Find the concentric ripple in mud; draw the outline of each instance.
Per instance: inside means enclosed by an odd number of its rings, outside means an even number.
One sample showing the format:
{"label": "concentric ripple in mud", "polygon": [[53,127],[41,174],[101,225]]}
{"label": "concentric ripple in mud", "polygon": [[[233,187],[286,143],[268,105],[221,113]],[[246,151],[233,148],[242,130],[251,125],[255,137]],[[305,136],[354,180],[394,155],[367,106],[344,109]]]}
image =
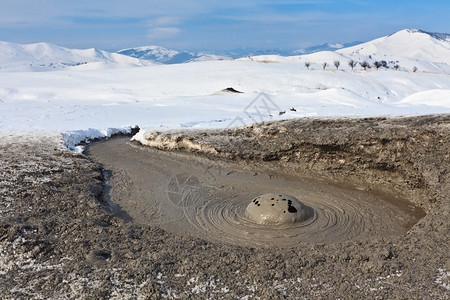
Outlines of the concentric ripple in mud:
{"label": "concentric ripple in mud", "polygon": [[[188,155],[167,153],[134,145],[123,139],[118,139],[94,145],[90,149],[90,155],[113,171],[112,184],[113,200],[137,222],[157,225],[168,231],[180,234],[186,234],[214,241],[239,245],[287,247],[303,243],[318,243],[323,244],[395,234],[403,234],[416,219],[412,208],[400,208],[392,203],[391,197],[335,185],[309,178],[256,173],[231,164],[220,164]],[[248,218],[246,208],[253,199],[266,193],[285,194],[292,195],[311,210],[309,217],[299,222],[292,222],[284,224],[260,224]]]}
{"label": "concentric ripple in mud", "polygon": [[[303,242],[314,243],[333,243],[372,235],[389,234],[394,234],[402,220],[399,210],[388,205],[380,200],[361,192],[345,190],[330,186],[317,187],[310,182],[297,182],[298,188],[294,187],[296,182],[286,182],[284,190],[288,190],[302,201],[306,205],[311,208],[311,216],[306,221],[279,225],[258,224],[248,218],[246,214],[246,209],[251,191],[228,188],[215,188],[202,185],[198,181],[198,185],[190,186],[178,186],[183,195],[182,210],[187,222],[194,228],[198,235],[205,238],[235,244],[288,246]],[[282,190],[279,180],[273,179],[274,186],[265,188]],[[263,187],[253,184],[254,190],[259,190]],[[175,176],[168,181],[173,182],[179,176]],[[169,196],[174,192],[168,192]],[[185,174],[180,175],[184,178]]]}

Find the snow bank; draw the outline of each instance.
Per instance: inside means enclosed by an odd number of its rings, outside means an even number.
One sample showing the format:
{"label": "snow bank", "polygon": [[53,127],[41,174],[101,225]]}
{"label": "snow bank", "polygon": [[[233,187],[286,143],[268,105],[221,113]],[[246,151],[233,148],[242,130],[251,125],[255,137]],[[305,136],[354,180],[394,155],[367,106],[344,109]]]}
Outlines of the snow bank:
{"label": "snow bank", "polygon": [[447,108],[450,108],[450,89],[445,89],[441,90],[435,89],[434,90],[422,91],[409,96],[399,101],[399,105],[420,105],[435,106],[439,106]]}
{"label": "snow bank", "polygon": [[84,147],[79,143],[89,143],[92,141],[105,138],[109,138],[115,135],[126,134],[131,134],[132,130],[136,128],[135,126],[125,126],[121,128],[110,128],[99,130],[100,129],[77,130],[63,133],[64,146],[69,149],[75,152],[81,153],[84,151]]}

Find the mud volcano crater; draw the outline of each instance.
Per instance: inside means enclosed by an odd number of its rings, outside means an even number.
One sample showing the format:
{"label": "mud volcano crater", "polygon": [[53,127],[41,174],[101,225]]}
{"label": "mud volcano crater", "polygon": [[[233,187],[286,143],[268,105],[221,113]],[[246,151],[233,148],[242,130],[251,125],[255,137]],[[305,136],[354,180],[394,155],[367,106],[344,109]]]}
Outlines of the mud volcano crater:
{"label": "mud volcano crater", "polygon": [[[155,225],[175,234],[188,235],[216,242],[248,246],[266,246],[289,247],[303,243],[324,244],[406,234],[436,203],[449,195],[448,185],[442,182],[448,174],[448,158],[449,122],[443,115],[415,118],[331,119],[307,119],[260,123],[240,128],[223,130],[157,131],[142,130],[131,139],[118,139],[94,145],[89,149],[89,155],[112,172],[111,185],[112,189],[111,198],[137,223]],[[286,201],[286,207],[274,206],[277,201]]]}
{"label": "mud volcano crater", "polygon": [[[0,295],[6,299],[40,298],[51,299],[74,298],[105,299],[116,298],[183,299],[229,298],[294,299],[302,298],[341,299],[447,299],[450,285],[449,247],[450,243],[450,114],[404,118],[336,119],[304,119],[265,123],[234,129],[213,131],[141,132],[130,142],[131,137],[114,139],[91,145],[83,155],[58,148],[60,137],[34,133],[1,133],[0,194]],[[278,208],[278,214],[289,215],[289,206],[300,212],[310,210],[305,219],[264,224],[259,218],[251,219],[247,207],[262,208],[265,200],[268,207]],[[292,196],[306,207],[298,205],[287,196]]]}

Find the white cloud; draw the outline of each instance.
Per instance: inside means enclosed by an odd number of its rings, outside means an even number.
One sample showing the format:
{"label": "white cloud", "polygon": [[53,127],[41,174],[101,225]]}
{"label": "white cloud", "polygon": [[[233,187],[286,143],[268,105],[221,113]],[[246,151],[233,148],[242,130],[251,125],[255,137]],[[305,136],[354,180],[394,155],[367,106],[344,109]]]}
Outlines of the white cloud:
{"label": "white cloud", "polygon": [[183,21],[182,18],[178,17],[170,16],[162,16],[164,17],[159,17],[155,19],[149,21],[150,26],[151,25],[160,26],[171,26],[180,24]]}
{"label": "white cloud", "polygon": [[178,35],[181,31],[178,25],[180,25],[184,20],[183,18],[172,16],[161,16],[163,17],[152,18],[147,21],[148,30],[147,37],[151,39],[169,39]]}
{"label": "white cloud", "polygon": [[324,20],[328,20],[334,16],[328,13],[317,11],[306,11],[308,12],[303,12],[292,14],[268,13],[264,12],[260,13],[250,13],[243,15],[223,15],[218,18],[221,18],[231,20],[264,23],[289,23],[308,22]]}
{"label": "white cloud", "polygon": [[181,29],[180,29],[176,27],[156,27],[154,28],[150,28],[148,32],[147,37],[151,39],[166,39],[171,38],[177,35],[181,32]]}

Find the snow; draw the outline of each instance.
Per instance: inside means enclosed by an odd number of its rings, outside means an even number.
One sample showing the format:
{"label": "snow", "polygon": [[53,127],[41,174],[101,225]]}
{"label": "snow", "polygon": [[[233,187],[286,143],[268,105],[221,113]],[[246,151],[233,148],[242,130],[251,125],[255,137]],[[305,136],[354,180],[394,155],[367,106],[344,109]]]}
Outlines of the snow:
{"label": "snow", "polygon": [[438,270],[439,276],[435,279],[435,283],[439,285],[441,287],[449,291],[450,291],[450,279],[449,281],[450,276],[450,272],[449,272],[442,268],[439,268]]}
{"label": "snow", "polygon": [[407,57],[411,59],[433,62],[440,62],[450,64],[450,58],[449,54],[450,50],[450,41],[437,39],[427,33],[416,30],[402,30],[389,36],[380,38],[372,41],[337,51],[338,53],[347,54],[374,55],[380,57]]}
{"label": "snow", "polygon": [[82,142],[86,143],[90,143],[92,140],[104,138],[109,138],[116,134],[130,134],[135,126],[123,126],[120,128],[115,128],[97,129],[91,128],[84,130],[79,130],[67,131],[62,134],[65,147],[73,151],[78,153],[82,153],[84,149],[83,145],[78,145]]}
{"label": "snow", "polygon": [[150,65],[150,62],[115,53],[110,53],[102,50],[94,49],[87,49],[83,50],[75,49],[70,49],[46,43],[27,44],[25,45],[0,41],[0,71],[46,71],[66,69],[72,66],[79,66],[91,64],[97,64],[101,63],[104,66],[118,67],[135,66],[143,66]]}
{"label": "snow", "polygon": [[[432,34],[417,30],[406,29],[395,33],[389,36],[384,37],[362,44],[338,50],[336,52],[347,56],[357,61],[367,61],[372,63],[376,60],[389,62],[391,67],[397,63],[403,69],[412,70],[415,66],[420,70],[424,70],[432,72],[441,72],[450,73],[449,64],[450,66],[450,38],[445,34]],[[448,37],[446,39],[436,38],[439,35]]]}
{"label": "snow", "polygon": [[[291,56],[271,55],[265,55],[253,56],[242,58],[239,60],[253,61],[269,63],[302,63],[309,62],[311,65],[310,69],[322,69],[324,63],[328,64],[327,69],[334,69],[334,62],[338,60],[341,64],[339,68],[349,70],[348,62],[353,59],[356,63],[365,61],[372,65],[376,61],[384,61],[391,70],[398,64],[399,70],[411,72],[414,67],[423,72],[433,72],[450,74],[450,39],[449,35],[443,34],[432,34],[417,30],[402,30],[392,35],[373,40],[369,42],[346,48],[342,48],[335,51],[322,51],[309,54]],[[358,64],[355,70],[362,70],[361,66]],[[329,45],[331,50],[333,45]]]}
{"label": "snow", "polygon": [[428,105],[446,107],[444,108],[450,109],[450,89],[444,90],[440,90],[436,89],[434,90],[430,90],[416,93],[402,99],[398,104],[413,105]]}
{"label": "snow", "polygon": [[184,51],[171,50],[160,46],[142,46],[144,47],[130,48],[121,50],[116,53],[122,54],[141,59],[149,60],[158,63],[168,64],[181,63],[196,61],[223,60],[232,59],[226,56],[220,56],[212,54],[202,53],[196,53]]}
{"label": "snow", "polygon": [[177,63],[184,63],[194,61],[219,60],[224,60],[237,59],[250,56],[273,55],[283,56],[286,57],[313,53],[321,51],[335,51],[335,50],[360,44],[360,42],[354,42],[350,43],[327,43],[306,48],[300,49],[255,49],[243,48],[228,50],[198,52],[178,51],[159,46],[145,46],[120,50],[116,53],[122,54],[141,59],[149,60],[156,63],[170,64]]}
{"label": "snow", "polygon": [[[444,51],[446,41],[427,35],[440,53],[438,59],[423,56],[430,45],[428,37],[423,38],[423,46],[415,44],[416,50],[406,54],[412,57],[397,57],[403,69],[384,68],[364,70],[358,66],[353,72],[346,62],[357,54],[349,47],[334,52],[324,51],[312,54],[288,57],[269,55],[233,60],[205,61],[168,65],[144,63],[138,59],[93,49],[83,50],[72,50],[44,43],[25,46],[0,42],[0,131],[56,131],[64,135],[63,142],[70,149],[81,151],[77,145],[82,141],[105,137],[120,132],[130,132],[134,125],[147,129],[202,128],[222,128],[247,124],[257,121],[302,117],[406,115],[418,115],[436,113],[450,113],[450,66],[447,62],[450,56],[450,50]],[[386,54],[391,46],[395,55],[394,35],[373,41],[370,53],[383,50]],[[59,67],[30,68],[23,63],[37,59]],[[90,57],[90,63],[60,67],[63,61],[75,62]],[[399,32],[398,39],[404,43],[407,36],[418,34],[421,38],[424,32]],[[244,93],[220,93],[229,86]],[[405,67],[413,63],[418,66],[418,72],[413,72]],[[333,63],[336,59],[342,64],[337,71]],[[421,57],[428,60],[418,60],[414,53],[420,53]],[[322,71],[322,62],[326,62],[330,65]],[[306,60],[311,63],[310,70],[305,67]]]}
{"label": "snow", "polygon": [[157,46],[142,46],[144,47],[130,48],[121,50],[116,53],[127,55],[138,58],[149,60],[153,60],[161,63],[172,60],[176,56],[180,54],[180,52],[175,50],[170,50],[163,47]]}

